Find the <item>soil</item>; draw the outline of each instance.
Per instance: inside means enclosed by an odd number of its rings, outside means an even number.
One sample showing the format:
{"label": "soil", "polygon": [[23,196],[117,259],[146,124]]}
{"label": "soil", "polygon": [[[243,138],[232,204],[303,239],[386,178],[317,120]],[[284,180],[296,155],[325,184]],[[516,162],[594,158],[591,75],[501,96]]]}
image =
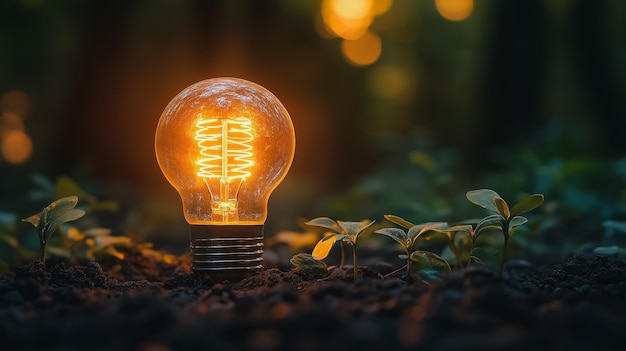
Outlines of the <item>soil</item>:
{"label": "soil", "polygon": [[216,282],[191,274],[186,265],[165,264],[150,257],[128,255],[122,264],[91,263],[73,266],[63,262],[48,262],[46,268],[38,261],[18,268],[14,274],[0,279],[0,350],[128,350],[151,351],[184,350],[405,350],[418,348],[428,350],[582,350],[622,348],[626,345],[626,261],[600,256],[571,256],[561,263],[543,267],[517,261],[509,262],[502,277],[489,268],[475,266],[455,271],[444,280],[428,285],[417,283],[406,284],[401,273],[382,279],[380,272],[360,266],[360,279],[354,284],[350,267],[335,269],[326,279],[310,278],[295,270],[270,268],[239,282]]}

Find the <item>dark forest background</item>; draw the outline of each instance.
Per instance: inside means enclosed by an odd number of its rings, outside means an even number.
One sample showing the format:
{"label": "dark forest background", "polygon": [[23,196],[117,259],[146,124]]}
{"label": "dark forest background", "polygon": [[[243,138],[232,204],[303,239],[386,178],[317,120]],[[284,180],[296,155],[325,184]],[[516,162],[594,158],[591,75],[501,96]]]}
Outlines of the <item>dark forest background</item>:
{"label": "dark forest background", "polygon": [[[326,38],[318,32],[321,1],[94,0],[90,1],[9,0],[0,2],[0,95],[6,96],[3,114],[20,108],[23,128],[33,142],[32,156],[18,164],[0,160],[0,211],[24,217],[38,211],[42,203],[27,197],[40,185],[33,175],[53,181],[61,176],[71,177],[97,198],[118,201],[120,210],[107,218],[109,226],[119,233],[132,233],[156,242],[184,226],[179,198],[160,173],[154,154],[154,132],[159,116],[169,100],[188,85],[207,78],[230,76],[251,80],[269,89],[282,101],[293,119],[297,137],[296,155],[290,173],[271,199],[268,233],[298,228],[298,220],[325,215],[344,220],[381,219],[383,214],[394,213],[421,220],[459,219],[476,213],[461,205],[465,191],[487,186],[513,198],[532,191],[547,194],[543,216],[557,222],[549,228],[601,231],[602,220],[625,220],[626,182],[626,2],[615,0],[477,0],[469,17],[460,21],[448,21],[438,11],[434,0],[395,0],[387,12],[375,18],[371,26],[382,38],[382,53],[375,63],[355,68],[341,56],[340,39]],[[187,245],[184,229],[181,242]]]}

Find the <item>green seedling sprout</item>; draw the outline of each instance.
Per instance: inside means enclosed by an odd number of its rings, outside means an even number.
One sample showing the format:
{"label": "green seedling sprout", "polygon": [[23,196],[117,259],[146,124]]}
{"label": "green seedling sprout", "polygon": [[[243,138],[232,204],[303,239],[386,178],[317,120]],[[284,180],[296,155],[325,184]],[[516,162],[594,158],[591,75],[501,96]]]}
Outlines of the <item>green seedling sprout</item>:
{"label": "green seedling sprout", "polygon": [[314,257],[310,254],[304,253],[298,253],[291,258],[290,262],[303,273],[307,276],[312,277],[324,277],[329,274],[327,265],[322,261]]}
{"label": "green seedling sprout", "polygon": [[306,225],[324,228],[330,230],[316,245],[311,255],[320,260],[326,258],[335,242],[339,242],[341,246],[341,259],[340,268],[343,268],[345,254],[344,253],[344,243],[351,245],[353,253],[354,275],[354,282],[358,279],[357,252],[357,242],[360,235],[375,222],[367,219],[359,222],[353,222],[335,221],[327,217],[320,217],[309,221],[305,222]]}
{"label": "green seedling sprout", "polygon": [[437,280],[451,271],[449,264],[442,258],[434,253],[415,249],[415,243],[419,237],[428,232],[445,227],[448,224],[444,222],[430,222],[416,225],[397,216],[391,215],[384,215],[385,219],[407,230],[408,231],[398,228],[383,228],[375,231],[374,233],[384,235],[390,237],[401,245],[406,252],[399,257],[407,260],[407,264],[401,268],[407,267],[407,283],[410,278],[426,283]]}
{"label": "green seedling sprout", "polygon": [[62,224],[79,219],[85,214],[85,211],[73,208],[77,205],[78,200],[78,196],[69,196],[57,200],[48,205],[39,213],[21,220],[24,222],[30,223],[37,229],[37,233],[39,237],[40,253],[40,260],[45,266],[46,252],[46,247],[51,236]]}
{"label": "green seedling sprout", "polygon": [[544,196],[540,194],[533,194],[523,199],[510,208],[498,193],[490,189],[479,189],[466,192],[466,196],[469,201],[494,213],[482,219],[477,227],[476,232],[480,233],[479,229],[481,225],[486,228],[491,227],[496,227],[501,230],[504,238],[503,250],[499,266],[499,274],[502,274],[504,263],[507,253],[508,240],[513,229],[526,223],[528,219],[519,215],[528,212],[540,206],[544,201]]}
{"label": "green seedling sprout", "polygon": [[463,265],[463,247],[466,242],[467,237],[463,237],[458,233],[466,233],[470,238],[473,233],[472,225],[460,225],[458,226],[453,226],[445,229],[439,228],[434,228],[433,230],[434,232],[444,234],[448,240],[447,240],[449,248],[455,258],[455,266],[460,269]]}

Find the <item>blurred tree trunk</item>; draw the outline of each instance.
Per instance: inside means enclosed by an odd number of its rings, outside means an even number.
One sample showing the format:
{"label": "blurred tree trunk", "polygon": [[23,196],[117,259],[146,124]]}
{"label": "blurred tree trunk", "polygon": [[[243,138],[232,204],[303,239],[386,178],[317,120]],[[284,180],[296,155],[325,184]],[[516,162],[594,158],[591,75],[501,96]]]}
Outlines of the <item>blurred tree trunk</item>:
{"label": "blurred tree trunk", "polygon": [[581,89],[590,107],[590,118],[596,118],[595,122],[600,124],[599,128],[598,149],[593,151],[605,152],[611,156],[622,156],[625,150],[623,136],[626,129],[626,111],[617,79],[616,65],[610,59],[611,55],[607,39],[608,30],[604,25],[607,16],[612,9],[607,9],[607,1],[591,0],[578,0],[573,3],[572,15],[570,23],[573,54],[577,76],[581,85]]}
{"label": "blurred tree trunk", "polygon": [[540,106],[545,77],[544,73],[546,53],[546,21],[543,0],[526,0],[524,1],[496,1],[494,5],[493,23],[491,45],[487,47],[485,77],[480,118],[476,122],[480,124],[476,138],[476,144],[467,150],[469,156],[463,158],[469,162],[466,166],[473,170],[472,174],[494,166],[489,154],[493,147],[509,145],[526,136],[542,119]]}

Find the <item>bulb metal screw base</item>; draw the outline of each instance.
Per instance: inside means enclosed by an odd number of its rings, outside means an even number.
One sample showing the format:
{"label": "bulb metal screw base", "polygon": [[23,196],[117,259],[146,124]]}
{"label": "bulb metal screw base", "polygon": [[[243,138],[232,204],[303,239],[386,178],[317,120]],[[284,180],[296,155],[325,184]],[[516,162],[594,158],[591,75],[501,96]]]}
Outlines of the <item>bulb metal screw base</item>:
{"label": "bulb metal screw base", "polygon": [[193,272],[210,276],[213,280],[222,281],[226,280],[235,281],[240,280],[257,272],[262,268],[263,240],[263,225],[191,225],[190,232],[191,267]]}

